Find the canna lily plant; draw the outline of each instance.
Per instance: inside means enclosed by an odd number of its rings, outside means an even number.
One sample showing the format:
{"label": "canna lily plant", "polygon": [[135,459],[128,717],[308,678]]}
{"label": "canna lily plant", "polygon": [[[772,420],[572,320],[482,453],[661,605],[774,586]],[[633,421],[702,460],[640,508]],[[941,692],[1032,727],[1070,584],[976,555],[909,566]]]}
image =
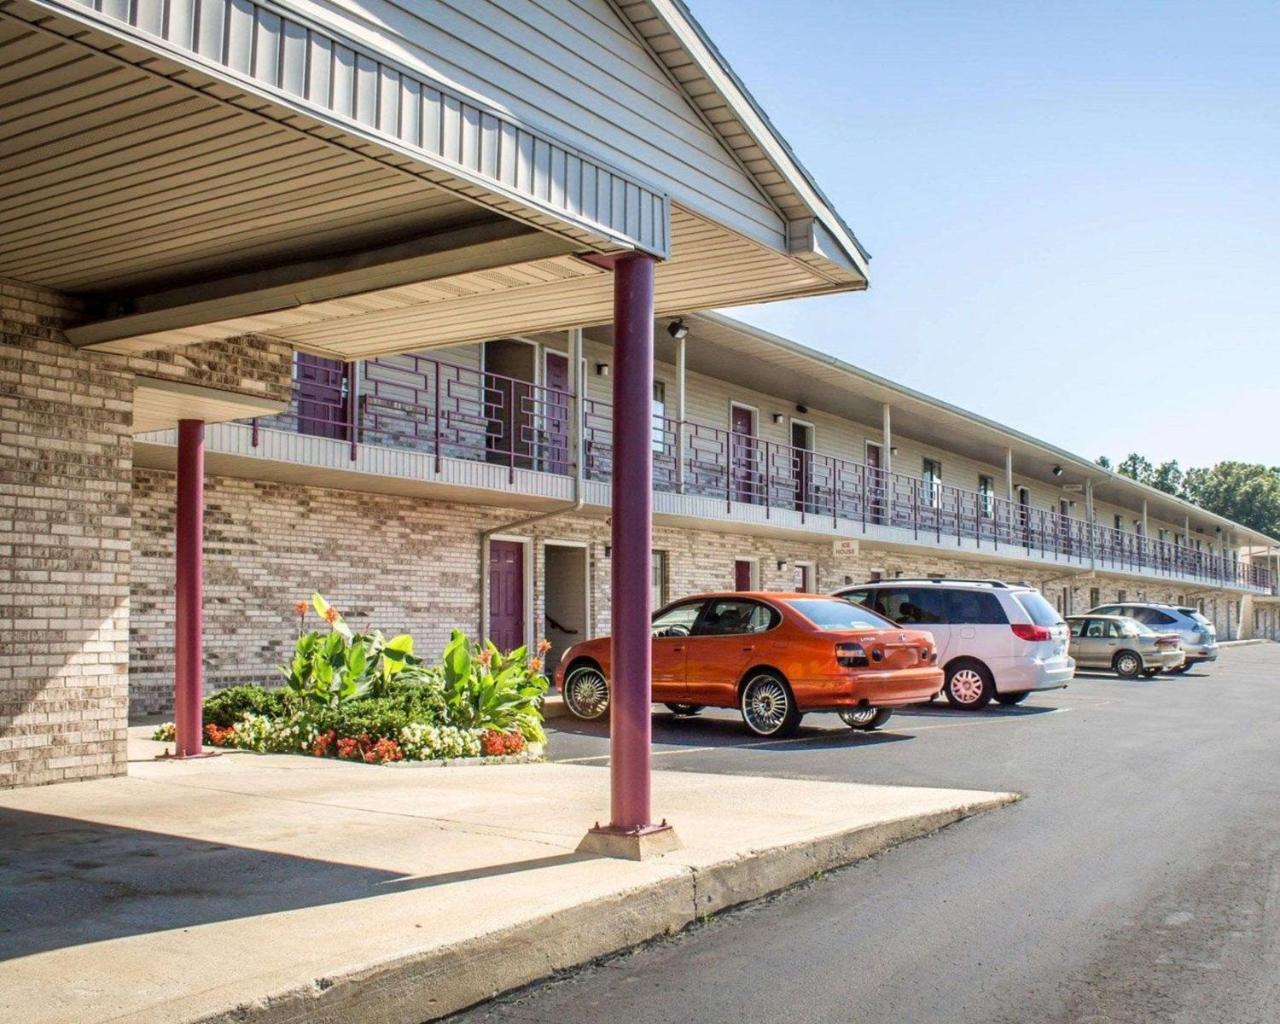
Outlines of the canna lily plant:
{"label": "canna lily plant", "polygon": [[460,630],[454,630],[442,656],[445,698],[451,721],[461,728],[483,728],[504,731],[517,727],[529,738],[539,742],[546,740],[541,727],[540,702],[548,687],[548,680],[541,674],[542,658],[531,656],[524,645],[504,655],[490,640],[474,646]]}
{"label": "canna lily plant", "polygon": [[301,634],[296,642],[294,656],[289,665],[279,667],[290,689],[303,701],[313,706],[333,707],[364,696],[383,696],[395,678],[421,663],[413,654],[413,639],[406,633],[387,640],[379,630],[364,634],[355,634],[336,610],[318,593],[312,596],[312,605],[317,615],[330,626],[327,634],[313,630]]}

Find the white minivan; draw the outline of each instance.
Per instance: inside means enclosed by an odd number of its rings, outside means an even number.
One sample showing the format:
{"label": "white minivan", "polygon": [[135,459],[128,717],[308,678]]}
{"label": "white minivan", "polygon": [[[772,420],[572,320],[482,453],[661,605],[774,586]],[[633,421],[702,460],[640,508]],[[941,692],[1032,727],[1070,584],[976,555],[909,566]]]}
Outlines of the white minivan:
{"label": "white minivan", "polygon": [[928,631],[933,635],[945,676],[944,692],[951,705],[966,709],[980,709],[994,699],[1005,705],[1019,704],[1030,692],[1065,687],[1074,675],[1075,663],[1068,652],[1069,629],[1061,616],[1039,591],[1027,585],[997,581],[936,578],[883,580],[842,588],[836,594],[880,613],[900,625]]}

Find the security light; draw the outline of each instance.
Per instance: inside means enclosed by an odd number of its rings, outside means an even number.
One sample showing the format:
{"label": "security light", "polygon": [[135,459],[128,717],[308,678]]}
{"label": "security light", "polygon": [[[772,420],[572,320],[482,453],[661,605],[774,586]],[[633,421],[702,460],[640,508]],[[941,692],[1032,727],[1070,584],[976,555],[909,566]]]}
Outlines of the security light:
{"label": "security light", "polygon": [[1063,475],[1064,469],[1059,465],[1054,465],[1052,471],[1052,472],[1055,477],[1059,477]]}
{"label": "security light", "polygon": [[682,340],[687,337],[689,330],[682,317],[668,323],[667,330],[672,339],[677,341]]}
{"label": "security light", "polygon": [[796,412],[802,414],[807,414],[809,410],[805,405],[801,404],[797,404],[795,407]]}
{"label": "security light", "polygon": [[595,365],[595,371],[597,376],[601,377],[605,377],[609,376],[610,368],[608,363],[602,362],[597,362]]}

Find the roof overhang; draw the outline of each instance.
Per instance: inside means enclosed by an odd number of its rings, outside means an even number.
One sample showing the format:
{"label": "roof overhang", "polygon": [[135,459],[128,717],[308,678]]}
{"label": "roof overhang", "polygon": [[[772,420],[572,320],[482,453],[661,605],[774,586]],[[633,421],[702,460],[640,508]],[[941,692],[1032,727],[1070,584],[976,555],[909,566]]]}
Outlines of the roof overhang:
{"label": "roof overhang", "polygon": [[[0,140],[6,159],[0,170],[0,274],[78,296],[90,312],[73,335],[83,345],[120,352],[177,346],[253,332],[339,359],[418,350],[509,334],[609,322],[612,315],[611,277],[583,255],[643,252],[658,258],[655,308],[663,314],[865,288],[859,254],[845,252],[839,226],[803,203],[787,205],[787,244],[780,248],[738,232],[611,165],[430,76],[304,19],[278,0],[170,0],[166,3],[94,3],[89,0],[0,0],[0,81],[23,82],[22,98],[7,109]],[[501,219],[523,228],[474,261],[452,267],[434,240],[484,233]]]}
{"label": "roof overhang", "polygon": [[[1193,532],[1230,532],[1237,543],[1280,544],[1275,540],[1189,502],[1106,469],[1088,459],[990,419],[899,384],[830,355],[715,312],[704,312],[683,316],[688,331],[685,363],[689,371],[728,381],[759,392],[878,428],[885,403],[890,406],[893,434],[988,465],[1004,466],[1006,450],[1013,452],[1017,480],[1036,481],[1060,489],[1089,482],[1097,499],[1139,512],[1145,500],[1150,518],[1176,524],[1190,517]],[[674,363],[674,344],[664,329],[655,332],[657,358]],[[611,342],[611,329],[604,327],[588,332],[597,341]]]}

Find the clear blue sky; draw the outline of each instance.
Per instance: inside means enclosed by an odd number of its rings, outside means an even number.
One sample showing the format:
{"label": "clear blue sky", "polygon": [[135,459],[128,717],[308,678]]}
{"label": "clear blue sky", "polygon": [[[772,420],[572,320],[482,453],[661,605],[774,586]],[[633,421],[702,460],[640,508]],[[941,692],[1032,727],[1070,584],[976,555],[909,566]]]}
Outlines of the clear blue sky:
{"label": "clear blue sky", "polygon": [[693,11],[873,256],[869,292],[732,310],[735,315],[1090,457],[1139,450],[1155,461],[1176,457],[1185,468],[1229,458],[1280,463],[1280,3],[970,3],[690,0]]}

